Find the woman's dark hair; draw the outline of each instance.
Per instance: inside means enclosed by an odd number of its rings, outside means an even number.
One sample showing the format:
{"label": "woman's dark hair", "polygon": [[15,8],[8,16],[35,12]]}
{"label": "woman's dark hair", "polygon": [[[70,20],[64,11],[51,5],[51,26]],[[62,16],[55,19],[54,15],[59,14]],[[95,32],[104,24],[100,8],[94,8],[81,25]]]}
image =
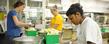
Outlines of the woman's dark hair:
{"label": "woman's dark hair", "polygon": [[14,8],[24,5],[24,3],[20,1],[18,1],[14,4]]}
{"label": "woman's dark hair", "polygon": [[77,14],[75,13],[78,12],[82,15],[80,16],[83,16],[83,10],[81,5],[79,4],[81,3],[74,3],[76,4],[72,4],[68,10],[67,9],[66,15],[69,16],[73,14]]}

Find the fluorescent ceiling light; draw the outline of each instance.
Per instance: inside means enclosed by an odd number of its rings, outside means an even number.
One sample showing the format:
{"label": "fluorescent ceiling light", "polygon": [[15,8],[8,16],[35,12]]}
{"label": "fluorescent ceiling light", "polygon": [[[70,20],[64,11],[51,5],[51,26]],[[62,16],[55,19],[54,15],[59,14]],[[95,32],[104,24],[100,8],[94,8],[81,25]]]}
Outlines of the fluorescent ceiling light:
{"label": "fluorescent ceiling light", "polygon": [[43,1],[41,0],[29,0],[32,1]]}
{"label": "fluorescent ceiling light", "polygon": [[103,1],[108,1],[109,3],[109,0],[100,0]]}

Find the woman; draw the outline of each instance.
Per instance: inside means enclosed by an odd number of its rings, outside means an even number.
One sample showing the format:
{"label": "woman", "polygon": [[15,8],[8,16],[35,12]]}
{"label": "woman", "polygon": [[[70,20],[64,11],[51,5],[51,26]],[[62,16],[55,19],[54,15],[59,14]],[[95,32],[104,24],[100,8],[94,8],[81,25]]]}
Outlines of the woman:
{"label": "woman", "polygon": [[18,18],[18,13],[20,13],[24,10],[25,6],[25,4],[23,2],[19,1],[14,4],[14,9],[10,11],[9,12],[7,16],[7,30],[6,34],[10,40],[15,39],[13,38],[20,37],[22,35],[21,28],[22,27],[27,27],[32,26],[32,25],[25,23],[21,22]]}
{"label": "woman", "polygon": [[57,9],[57,7],[53,7],[51,10],[51,12],[53,15],[54,16],[51,20],[51,27],[57,29],[58,31],[62,31],[63,22],[63,18],[62,17],[59,13]]}
{"label": "woman", "polygon": [[51,12],[53,15],[54,16],[51,20],[51,26],[50,24],[51,28],[54,28],[60,32],[59,34],[60,36],[60,44],[62,44],[62,32],[63,22],[63,18],[62,17],[59,13],[57,9],[57,8],[56,4],[51,10]]}

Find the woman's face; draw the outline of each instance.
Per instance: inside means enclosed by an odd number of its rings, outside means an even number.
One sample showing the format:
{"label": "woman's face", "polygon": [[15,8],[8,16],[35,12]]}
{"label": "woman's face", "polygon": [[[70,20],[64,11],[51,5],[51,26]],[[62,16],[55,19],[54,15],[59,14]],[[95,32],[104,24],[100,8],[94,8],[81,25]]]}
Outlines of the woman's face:
{"label": "woman's face", "polygon": [[19,6],[19,11],[22,12],[24,10],[25,6],[26,5],[21,5],[23,6]]}

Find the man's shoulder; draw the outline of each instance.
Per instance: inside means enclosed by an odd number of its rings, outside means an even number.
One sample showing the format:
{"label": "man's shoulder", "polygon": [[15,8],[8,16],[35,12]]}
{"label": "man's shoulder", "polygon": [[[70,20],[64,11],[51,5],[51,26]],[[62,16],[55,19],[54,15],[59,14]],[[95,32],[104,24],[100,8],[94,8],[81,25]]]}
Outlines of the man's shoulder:
{"label": "man's shoulder", "polygon": [[93,18],[87,17],[86,18],[85,22],[88,23],[98,23],[92,19]]}
{"label": "man's shoulder", "polygon": [[86,17],[84,21],[81,25],[83,26],[90,27],[88,26],[93,27],[94,25],[94,27],[98,26],[97,22],[92,19],[93,18],[87,17]]}

